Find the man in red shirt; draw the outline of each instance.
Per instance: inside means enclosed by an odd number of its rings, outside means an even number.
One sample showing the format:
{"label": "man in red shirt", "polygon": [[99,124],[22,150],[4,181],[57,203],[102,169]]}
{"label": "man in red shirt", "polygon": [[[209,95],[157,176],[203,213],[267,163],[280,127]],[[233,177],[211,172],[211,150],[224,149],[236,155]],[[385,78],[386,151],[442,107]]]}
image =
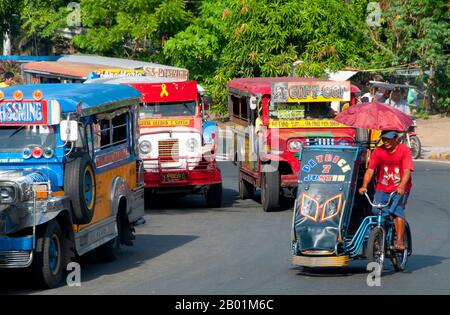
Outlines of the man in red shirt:
{"label": "man in red shirt", "polygon": [[[388,201],[390,193],[395,192],[391,206],[382,210],[390,214],[394,217],[394,221],[397,237],[396,250],[404,250],[405,246],[404,241],[405,219],[405,215],[404,211],[409,194],[412,187],[411,174],[414,168],[410,149],[405,145],[397,142],[397,131],[383,131],[381,135],[383,145],[375,149],[371,156],[368,167],[365,174],[362,187],[358,190],[361,195],[367,192],[367,187],[372,179],[376,170],[377,173],[377,184],[374,199],[376,204],[380,203],[383,204]],[[376,213],[378,209],[374,208],[372,212]]]}

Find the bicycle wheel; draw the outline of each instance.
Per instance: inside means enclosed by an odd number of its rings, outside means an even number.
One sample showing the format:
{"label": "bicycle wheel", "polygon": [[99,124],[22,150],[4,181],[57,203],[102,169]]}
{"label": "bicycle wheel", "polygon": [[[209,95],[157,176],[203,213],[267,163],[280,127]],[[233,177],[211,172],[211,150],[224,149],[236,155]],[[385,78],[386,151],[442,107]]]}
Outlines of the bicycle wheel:
{"label": "bicycle wheel", "polygon": [[383,268],[385,256],[385,230],[381,227],[374,227],[370,233],[369,238],[367,244],[366,252],[366,256],[369,262],[369,263],[374,262],[379,264],[381,272],[383,271]]}
{"label": "bicycle wheel", "polygon": [[[398,271],[403,271],[405,270],[408,258],[412,251],[412,245],[410,229],[408,224],[405,224],[405,229],[404,238],[405,248],[404,250],[399,252],[399,251],[392,250],[391,257],[391,261],[395,270]],[[392,247],[392,249],[397,239],[397,235],[394,227],[392,227],[393,230]]]}

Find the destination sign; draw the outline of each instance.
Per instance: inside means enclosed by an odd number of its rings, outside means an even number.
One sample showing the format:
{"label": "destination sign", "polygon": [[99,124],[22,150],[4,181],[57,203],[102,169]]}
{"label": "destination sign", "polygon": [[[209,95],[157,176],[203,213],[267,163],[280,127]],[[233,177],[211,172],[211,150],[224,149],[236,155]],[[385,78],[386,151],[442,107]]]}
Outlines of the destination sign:
{"label": "destination sign", "polygon": [[273,83],[271,86],[272,93],[271,98],[272,102],[283,103],[306,102],[329,102],[338,101],[336,102],[350,101],[350,81],[344,81],[340,82],[334,81],[312,81],[310,82],[291,82]]}
{"label": "destination sign", "polygon": [[48,116],[48,106],[46,101],[9,101],[5,100],[5,101],[0,102],[0,124],[7,125],[21,125],[25,124],[32,125],[47,125]]}
{"label": "destination sign", "polygon": [[163,127],[184,126],[193,126],[193,121],[188,119],[164,119],[166,120],[158,119],[140,119],[138,124],[142,127]]}
{"label": "destination sign", "polygon": [[286,128],[324,128],[349,128],[345,125],[337,122],[333,120],[326,119],[320,120],[306,120],[308,119],[300,120],[275,120],[271,119],[269,122],[269,128],[277,128],[281,129]]}

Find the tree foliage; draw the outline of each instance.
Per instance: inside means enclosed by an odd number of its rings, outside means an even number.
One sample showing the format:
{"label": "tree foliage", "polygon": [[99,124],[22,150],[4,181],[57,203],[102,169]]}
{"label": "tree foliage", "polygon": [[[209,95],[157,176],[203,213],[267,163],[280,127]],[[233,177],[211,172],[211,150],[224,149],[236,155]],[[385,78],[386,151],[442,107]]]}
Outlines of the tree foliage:
{"label": "tree foliage", "polygon": [[[294,74],[304,76],[322,76],[326,69],[337,69],[348,66],[357,66],[367,62],[371,46],[364,32],[364,20],[359,5],[349,4],[339,0],[275,0],[226,0],[219,3],[215,1],[203,1],[200,14],[191,26],[168,41],[164,51],[165,55],[177,65],[188,67],[196,78],[205,79],[211,86],[215,99],[220,102],[225,100],[225,87],[228,80],[235,77],[266,76],[284,76]],[[292,66],[295,61],[300,61],[297,67]]]}
{"label": "tree foliage", "polygon": [[81,0],[81,6],[83,27],[87,30],[85,34],[75,37],[74,42],[81,50],[91,53],[119,56],[124,56],[147,59],[159,59],[161,50],[165,39],[174,35],[187,27],[193,17],[191,12],[187,11],[183,0],[127,0],[121,1],[99,0]]}

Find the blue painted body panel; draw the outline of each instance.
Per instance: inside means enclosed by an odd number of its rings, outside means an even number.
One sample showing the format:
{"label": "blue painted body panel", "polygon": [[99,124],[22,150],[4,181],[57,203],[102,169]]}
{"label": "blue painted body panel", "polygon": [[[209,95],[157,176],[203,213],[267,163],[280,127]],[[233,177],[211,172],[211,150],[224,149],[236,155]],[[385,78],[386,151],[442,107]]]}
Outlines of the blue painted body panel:
{"label": "blue painted body panel", "polygon": [[85,84],[39,84],[35,85],[19,85],[3,88],[4,100],[14,100],[13,93],[17,90],[23,91],[23,100],[33,100],[32,95],[34,91],[39,90],[43,93],[43,99],[48,101],[55,100],[59,102],[61,106],[62,113],[68,113],[77,112],[77,106],[81,103],[81,110],[93,108],[107,104],[141,97],[141,93],[132,87],[127,85]]}
{"label": "blue painted body panel", "polygon": [[0,251],[30,251],[34,249],[34,237],[32,236],[27,236],[25,237],[0,237]]}

